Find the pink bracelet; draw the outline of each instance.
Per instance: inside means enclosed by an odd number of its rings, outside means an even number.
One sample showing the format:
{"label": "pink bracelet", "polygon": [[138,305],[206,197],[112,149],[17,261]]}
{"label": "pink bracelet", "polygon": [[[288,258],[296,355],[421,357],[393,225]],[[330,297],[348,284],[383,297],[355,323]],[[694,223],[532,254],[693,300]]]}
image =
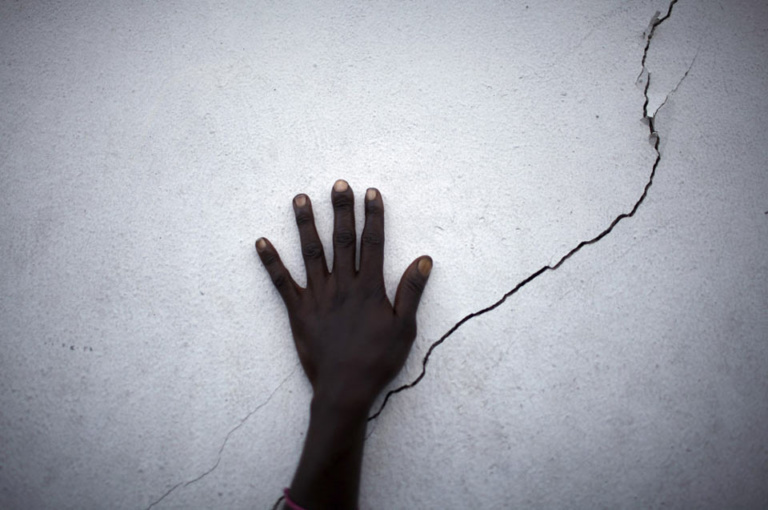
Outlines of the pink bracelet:
{"label": "pink bracelet", "polygon": [[290,509],[293,510],[306,510],[291,500],[291,499],[289,495],[289,488],[284,488],[285,505]]}

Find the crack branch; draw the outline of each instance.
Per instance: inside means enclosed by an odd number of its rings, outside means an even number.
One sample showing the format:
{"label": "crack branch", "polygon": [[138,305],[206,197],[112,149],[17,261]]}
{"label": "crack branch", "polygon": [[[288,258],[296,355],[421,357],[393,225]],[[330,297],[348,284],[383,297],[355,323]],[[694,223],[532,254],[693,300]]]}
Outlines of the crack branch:
{"label": "crack branch", "polygon": [[393,395],[414,387],[425,377],[427,364],[434,350],[468,321],[492,311],[501,305],[510,297],[547,271],[555,271],[566,261],[586,246],[596,243],[610,233],[618,223],[625,219],[633,216],[644,201],[653,182],[661,157],[659,149],[660,139],[654,124],[654,117],[665,104],[670,95],[676,91],[690,71],[695,61],[695,57],[688,69],[677,85],[667,96],[662,104],[655,111],[653,115],[648,115],[648,92],[650,84],[650,74],[645,66],[651,42],[657,28],[670,17],[674,6],[678,0],[671,0],[667,13],[659,19],[659,12],[655,13],[645,33],[646,42],[641,62],[642,71],[638,77],[638,83],[645,79],[643,113],[642,119],[649,127],[649,139],[656,153],[656,157],[651,169],[650,174],[641,194],[629,212],[622,213],[615,218],[608,227],[590,239],[582,241],[563,256],[553,265],[545,265],[521,281],[494,303],[487,307],[467,315],[455,324],[435,342],[431,344],[422,361],[422,369],[420,374],[411,382],[398,387],[388,392],[378,410],[368,418],[369,422],[379,416]]}
{"label": "crack branch", "polygon": [[282,494],[274,504],[272,508],[272,510],[278,510],[278,508],[280,504],[285,498],[284,494],[283,496]]}
{"label": "crack branch", "polygon": [[687,77],[693,67],[698,56],[698,50],[692,59],[691,63],[684,74],[675,86],[665,97],[661,104],[656,109],[651,117],[655,121],[656,116],[661,109],[667,102],[672,95],[676,93],[682,83]]}
{"label": "crack branch", "polygon": [[249,420],[251,416],[264,407],[270,402],[273,397],[281,388],[295,373],[299,365],[297,364],[294,368],[278,385],[270,394],[267,399],[252,410],[234,427],[227,433],[219,449],[215,463],[208,470],[191,480],[184,482],[180,482],[173,486],[159,498],[150,504],[146,510],[150,510],[173,492],[180,487],[187,487],[197,482],[207,476],[217,468],[221,461],[224,450],[231,436]]}

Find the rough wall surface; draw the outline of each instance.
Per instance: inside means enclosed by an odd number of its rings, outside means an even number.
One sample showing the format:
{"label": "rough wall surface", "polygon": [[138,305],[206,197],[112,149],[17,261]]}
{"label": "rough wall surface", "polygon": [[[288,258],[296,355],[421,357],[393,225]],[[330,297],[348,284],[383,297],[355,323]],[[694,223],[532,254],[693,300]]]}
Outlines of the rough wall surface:
{"label": "rough wall surface", "polygon": [[391,293],[408,261],[427,252],[436,264],[419,312],[419,338],[394,390],[420,376],[428,349],[464,317],[511,295],[495,309],[469,319],[432,350],[420,383],[391,397],[369,428],[360,508],[764,508],[768,498],[768,106],[768,5],[760,0],[715,1],[423,2],[286,2],[1,2],[0,16],[0,507],[32,509],[270,508],[291,478],[305,431],[310,393],[294,352],[284,308],[255,257],[253,240],[269,236],[298,280],[304,281],[290,201],[300,191],[313,197],[323,240],[330,240],[330,185],[343,176],[360,195],[368,185],[381,189],[387,206],[386,278]]}

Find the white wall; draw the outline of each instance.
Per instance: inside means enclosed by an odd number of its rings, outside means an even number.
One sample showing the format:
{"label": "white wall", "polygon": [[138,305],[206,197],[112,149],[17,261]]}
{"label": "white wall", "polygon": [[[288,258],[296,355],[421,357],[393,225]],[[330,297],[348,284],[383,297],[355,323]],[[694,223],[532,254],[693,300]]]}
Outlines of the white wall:
{"label": "white wall", "polygon": [[[768,6],[760,0],[723,2],[680,0],[646,46],[645,32],[655,11],[668,12],[667,1],[582,0],[565,2],[146,2],[1,2],[0,14],[0,508],[269,508],[290,481],[305,431],[310,391],[296,359],[283,307],[254,254],[253,241],[262,234],[273,240],[298,280],[304,281],[290,201],[300,191],[313,197],[322,236],[328,242],[331,229],[330,188],[336,178],[346,178],[359,195],[370,185],[381,189],[387,205],[386,275],[390,293],[409,260],[428,252],[436,264],[420,310],[417,344],[395,387],[418,376],[427,348],[467,314],[486,308],[544,265],[554,265],[581,241],[594,238],[639,201],[657,159],[642,112],[645,99],[658,129],[661,158],[644,202],[609,234],[537,277],[493,311],[467,322],[433,352],[421,383],[393,397],[369,429],[360,508],[760,508],[768,501],[768,119]],[[652,84],[637,82],[644,53]]]}

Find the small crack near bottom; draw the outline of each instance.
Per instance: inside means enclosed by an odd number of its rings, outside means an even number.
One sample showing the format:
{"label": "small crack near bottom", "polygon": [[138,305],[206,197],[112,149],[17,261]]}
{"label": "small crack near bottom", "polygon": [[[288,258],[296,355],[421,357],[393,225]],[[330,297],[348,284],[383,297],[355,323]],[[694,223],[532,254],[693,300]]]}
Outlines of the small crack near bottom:
{"label": "small crack near bottom", "polygon": [[646,62],[652,39],[658,26],[668,19],[677,0],[671,0],[666,14],[659,19],[659,12],[655,13],[645,33],[646,37],[646,42],[641,62],[642,69],[638,79],[639,84],[645,79],[643,113],[642,120],[649,126],[649,140],[656,153],[656,157],[647,182],[639,198],[630,211],[619,215],[611,222],[609,226],[593,238],[581,242],[558,260],[557,264],[544,266],[520,282],[497,301],[491,305],[478,311],[469,314],[460,320],[435,342],[431,344],[422,361],[422,369],[420,374],[411,382],[389,391],[385,396],[383,401],[378,410],[368,418],[369,423],[380,415],[392,396],[403,391],[414,387],[425,377],[427,364],[434,350],[463,325],[470,320],[492,311],[501,305],[509,298],[529,283],[548,271],[555,271],[566,261],[586,246],[593,244],[598,242],[612,231],[619,222],[634,215],[645,199],[652,184],[661,159],[661,154],[659,150],[660,138],[655,128],[655,116],[665,104],[670,95],[676,91],[682,82],[688,75],[695,61],[695,56],[688,69],[677,85],[667,96],[661,105],[655,111],[653,115],[648,114],[650,75],[646,67]]}
{"label": "small crack near bottom", "polygon": [[280,496],[273,506],[272,509],[273,510],[278,510],[278,508],[280,504],[285,498],[284,494],[283,496]]}
{"label": "small crack near bottom", "polygon": [[147,510],[149,510],[158,504],[162,501],[173,492],[180,486],[183,485],[183,482],[179,482],[171,488],[159,498],[150,504],[147,508]]}
{"label": "small crack near bottom", "polygon": [[294,374],[297,371],[299,364],[296,364],[293,369],[279,384],[269,395],[266,400],[249,412],[245,417],[241,419],[239,423],[228,432],[218,451],[217,459],[213,466],[200,475],[193,479],[186,482],[180,482],[176,484],[160,497],[149,505],[145,510],[150,510],[155,506],[161,502],[168,496],[180,487],[187,487],[197,482],[205,477],[215,470],[220,464],[224,450],[232,434],[245,424],[252,415],[267,405],[278,391]]}

